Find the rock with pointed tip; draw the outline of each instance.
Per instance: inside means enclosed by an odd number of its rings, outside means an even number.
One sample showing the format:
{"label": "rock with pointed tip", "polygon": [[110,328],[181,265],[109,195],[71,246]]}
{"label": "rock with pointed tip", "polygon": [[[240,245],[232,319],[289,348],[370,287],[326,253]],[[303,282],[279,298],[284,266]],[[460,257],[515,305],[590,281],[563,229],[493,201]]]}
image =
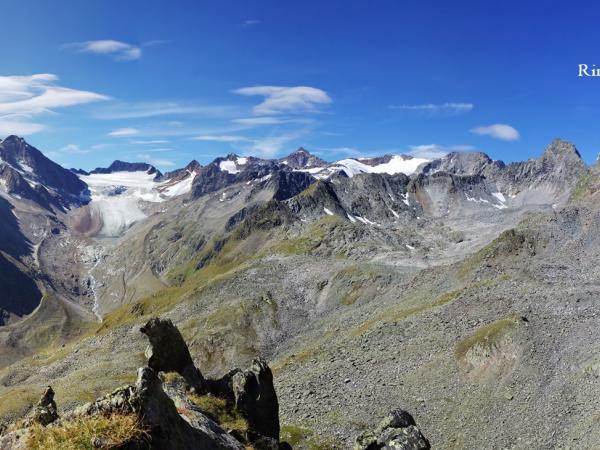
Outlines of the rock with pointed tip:
{"label": "rock with pointed tip", "polygon": [[150,344],[146,351],[149,366],[156,371],[169,372],[176,372],[183,376],[191,389],[199,393],[206,390],[204,378],[199,370],[195,367],[187,346],[177,327],[168,319],[152,318],[139,330],[148,337]]}

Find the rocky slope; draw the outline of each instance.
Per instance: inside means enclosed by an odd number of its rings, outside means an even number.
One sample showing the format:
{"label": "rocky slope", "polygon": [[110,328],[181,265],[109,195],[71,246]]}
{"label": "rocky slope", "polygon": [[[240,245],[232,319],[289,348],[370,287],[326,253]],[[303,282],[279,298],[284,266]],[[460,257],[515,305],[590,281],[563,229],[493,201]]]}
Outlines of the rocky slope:
{"label": "rocky slope", "polygon": [[[598,290],[596,269],[599,169],[585,166],[574,146],[559,140],[552,142],[538,159],[507,165],[477,153],[457,153],[432,161],[414,161],[409,157],[391,156],[326,164],[302,150],[278,161],[232,155],[155,180],[147,170],[80,175],[93,192],[102,185],[103,198],[93,198],[90,205],[67,211],[58,230],[40,248],[41,272],[54,274],[39,290],[52,293],[28,319],[0,328],[0,412],[10,418],[26,412],[33,395],[50,382],[67,409],[129,380],[141,361],[142,346],[131,336],[157,313],[174,321],[189,344],[192,360],[207,378],[219,379],[232,367],[248,366],[257,355],[270,361],[279,398],[282,435],[295,447],[352,448],[355,436],[376,426],[379,419],[400,405],[413,412],[433,448],[592,448],[600,432],[593,419],[597,357],[593,338],[599,312],[593,300]],[[121,202],[124,198],[142,214],[113,233],[102,233],[103,225],[91,226],[95,202]],[[35,331],[48,317],[53,321],[45,333],[55,345],[43,348]],[[182,183],[176,195],[165,195],[168,182]],[[92,309],[103,322],[90,320]]]}

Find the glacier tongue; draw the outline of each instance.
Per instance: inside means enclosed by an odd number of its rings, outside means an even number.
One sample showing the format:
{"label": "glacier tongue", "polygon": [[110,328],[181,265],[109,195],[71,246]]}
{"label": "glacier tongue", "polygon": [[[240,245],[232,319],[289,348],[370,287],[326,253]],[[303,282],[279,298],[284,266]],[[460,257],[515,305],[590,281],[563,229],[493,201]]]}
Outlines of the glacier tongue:
{"label": "glacier tongue", "polygon": [[91,199],[90,208],[102,219],[102,226],[99,235],[106,237],[118,237],[135,223],[147,217],[142,208],[142,202],[159,203],[176,196],[190,193],[195,173],[178,182],[173,184],[168,180],[164,182],[155,181],[156,174],[143,171],[135,172],[116,172],[105,174],[80,175],[80,179],[88,185],[91,193]]}

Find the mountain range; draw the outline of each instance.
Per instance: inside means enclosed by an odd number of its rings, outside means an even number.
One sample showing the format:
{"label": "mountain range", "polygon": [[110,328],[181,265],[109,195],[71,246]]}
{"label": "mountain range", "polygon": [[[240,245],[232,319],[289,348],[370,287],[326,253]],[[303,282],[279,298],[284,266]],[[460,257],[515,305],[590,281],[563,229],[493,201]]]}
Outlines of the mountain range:
{"label": "mountain range", "polygon": [[270,359],[281,407],[282,432],[295,436],[297,448],[331,444],[342,448],[395,407],[410,410],[434,448],[542,448],[592,448],[600,435],[595,415],[600,362],[594,337],[600,310],[594,299],[600,290],[595,261],[600,252],[596,195],[600,186],[599,168],[585,164],[575,146],[557,138],[536,159],[506,164],[479,152],[455,152],[433,159],[394,155],[327,162],[302,147],[284,158],[267,159],[229,154],[203,166],[197,162],[164,174],[151,164],[119,162],[89,171],[62,168],[17,136],[0,141],[0,402],[0,417],[15,418],[26,412],[40,388],[51,383],[68,407],[118,386],[138,365],[143,348],[128,336],[151,317],[160,314],[176,323],[187,340],[194,363],[210,376],[221,376],[228,368],[248,365],[256,355]]}

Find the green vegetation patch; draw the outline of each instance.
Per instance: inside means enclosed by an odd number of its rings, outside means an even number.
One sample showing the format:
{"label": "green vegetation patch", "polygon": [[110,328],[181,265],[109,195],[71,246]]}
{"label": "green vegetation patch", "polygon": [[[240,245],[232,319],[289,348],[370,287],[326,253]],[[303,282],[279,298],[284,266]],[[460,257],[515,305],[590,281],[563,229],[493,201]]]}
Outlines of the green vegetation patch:
{"label": "green vegetation patch", "polygon": [[371,319],[370,319],[351,331],[352,336],[359,336],[365,333],[375,327],[382,324],[395,322],[403,320],[415,315],[449,303],[460,297],[466,290],[466,288],[462,288],[444,293],[437,297],[434,301],[406,308],[399,308],[395,307],[382,313]]}
{"label": "green vegetation patch", "polygon": [[218,423],[223,429],[230,431],[236,431],[243,434],[247,432],[248,428],[248,422],[239,411],[238,411],[223,398],[210,395],[203,395],[189,394],[188,399],[212,419]]}
{"label": "green vegetation patch", "polygon": [[272,253],[277,253],[287,255],[308,255],[321,245],[328,235],[332,233],[337,227],[345,223],[339,216],[325,216],[313,222],[299,237],[288,239],[284,239],[272,246],[269,250]]}
{"label": "green vegetation patch", "polygon": [[458,277],[464,279],[477,268],[482,266],[485,260],[490,260],[495,259],[501,256],[507,256],[524,254],[528,256],[535,256],[537,248],[540,244],[537,237],[532,231],[526,230],[511,229],[503,232],[493,241],[488,245],[467,259],[460,267],[458,271]]}
{"label": "green vegetation patch", "polygon": [[469,350],[476,346],[483,348],[492,349],[499,344],[502,338],[509,333],[519,324],[520,320],[518,317],[511,317],[496,321],[481,327],[472,335],[458,342],[455,347],[455,355],[457,360],[464,358]]}

